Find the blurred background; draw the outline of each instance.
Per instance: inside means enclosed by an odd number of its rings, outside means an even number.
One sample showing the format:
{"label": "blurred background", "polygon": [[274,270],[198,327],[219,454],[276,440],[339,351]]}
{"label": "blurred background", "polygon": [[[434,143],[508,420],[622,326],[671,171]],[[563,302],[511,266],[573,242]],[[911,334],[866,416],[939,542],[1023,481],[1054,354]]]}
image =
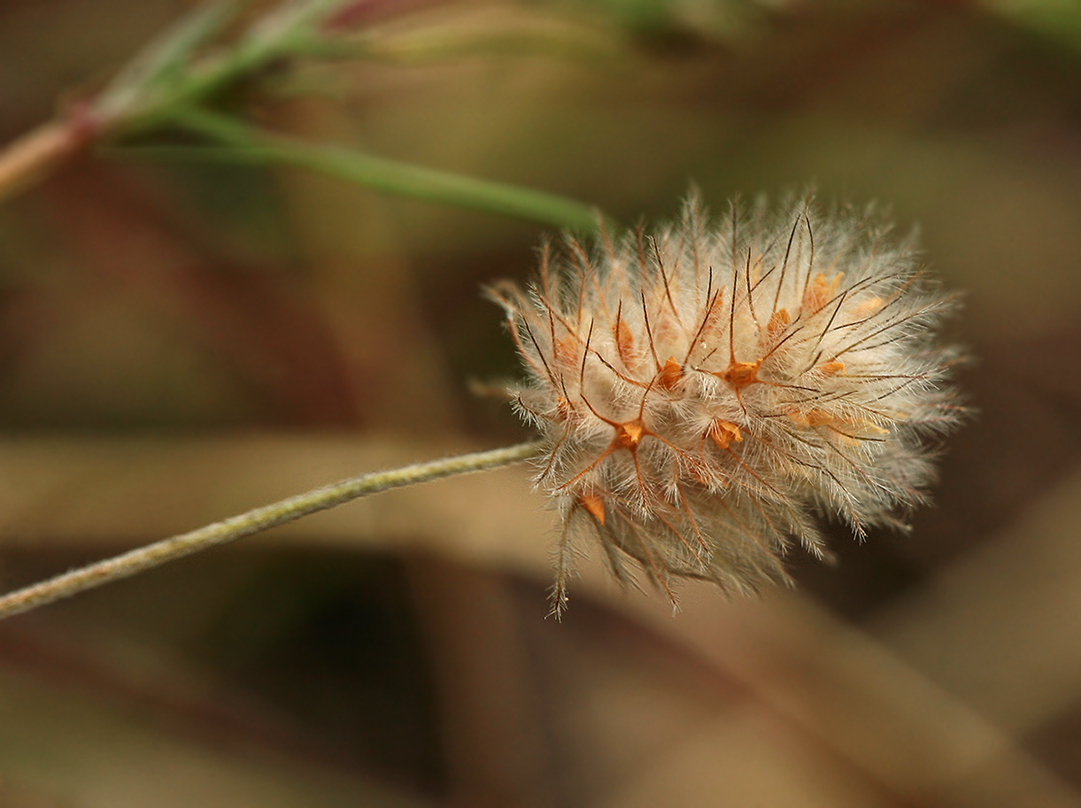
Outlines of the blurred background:
{"label": "blurred background", "polygon": [[[798,589],[732,602],[707,587],[683,586],[678,615],[656,593],[620,593],[593,561],[585,563],[563,623],[547,618],[554,522],[518,468],[389,492],[0,624],[0,806],[832,806],[1081,806],[1081,9],[1069,1],[617,0],[369,0],[350,24],[424,47],[377,58],[282,62],[225,102],[270,129],[434,168],[527,186],[582,200],[627,223],[671,216],[692,184],[716,211],[731,197],[816,187],[821,198],[888,203],[902,234],[918,227],[929,264],[965,299],[964,314],[947,329],[973,356],[959,380],[976,413],[944,451],[934,505],[917,514],[912,535],[874,534],[861,545],[835,525],[833,566],[792,555]],[[480,296],[483,283],[531,274],[543,226],[386,195],[293,168],[166,158],[152,149],[109,143],[72,159],[0,208],[0,585],[5,590],[347,475],[525,439],[528,434],[487,386],[518,371],[498,310]],[[0,6],[0,138],[6,143],[97,91],[143,44],[198,5],[178,0],[5,0]]]}

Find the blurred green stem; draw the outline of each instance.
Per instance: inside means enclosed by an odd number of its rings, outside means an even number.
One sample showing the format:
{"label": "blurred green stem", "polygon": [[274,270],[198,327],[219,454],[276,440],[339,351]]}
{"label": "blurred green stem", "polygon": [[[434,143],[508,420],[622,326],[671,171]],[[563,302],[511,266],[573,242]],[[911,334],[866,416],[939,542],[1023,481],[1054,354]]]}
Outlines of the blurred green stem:
{"label": "blurred green stem", "polygon": [[0,620],[144,571],[208,548],[229,542],[374,493],[465,473],[495,468],[521,462],[537,455],[541,447],[540,443],[524,443],[493,450],[457,456],[352,478],[267,505],[184,534],[180,534],[100,562],[83,567],[0,597]]}
{"label": "blurred green stem", "polygon": [[200,7],[149,45],[123,69],[95,100],[77,103],[50,122],[32,130],[0,150],[0,203],[54,172],[86,146],[120,136],[145,132],[159,126],[179,105],[201,103],[224,88],[293,53],[309,49],[318,24],[342,5],[343,0],[311,0],[284,4],[254,24],[241,39],[215,57],[199,60],[193,57],[242,10],[246,0],[223,0]]}
{"label": "blurred green stem", "polygon": [[[539,191],[411,165],[344,148],[298,141],[249,127],[236,119],[209,112],[205,107],[225,89],[282,61],[333,49],[343,44],[325,29],[350,0],[286,0],[248,24],[241,35],[216,51],[209,46],[238,18],[250,0],[221,0],[199,7],[147,47],[121,71],[95,100],[81,104],[0,151],[0,202],[56,169],[87,145],[150,133],[175,124],[210,138],[227,149],[205,152],[202,156],[250,162],[290,164],[354,182],[377,191],[510,216],[578,232],[596,231],[601,221],[597,210],[576,201]],[[368,37],[353,43],[360,53],[377,53],[379,40]],[[433,39],[437,51],[442,40],[437,34]]]}
{"label": "blurred green stem", "polygon": [[252,128],[233,118],[191,108],[173,113],[172,121],[181,127],[209,138],[230,148],[211,152],[207,156],[253,163],[279,163],[303,168],[362,185],[375,191],[519,218],[577,232],[595,232],[601,224],[601,217],[597,209],[567,198],[531,189],[418,166],[374,156],[361,151],[323,144],[311,144]]}
{"label": "blurred green stem", "polygon": [[235,17],[246,3],[223,0],[198,9],[158,41],[152,43],[110,85],[95,104],[95,112],[112,133],[126,135],[156,128],[178,108],[203,102],[244,77],[250,76],[279,60],[312,48],[311,40],[318,38],[314,30],[326,17],[342,5],[343,0],[311,0],[284,4],[251,26],[245,35],[215,58],[191,62],[190,57]]}

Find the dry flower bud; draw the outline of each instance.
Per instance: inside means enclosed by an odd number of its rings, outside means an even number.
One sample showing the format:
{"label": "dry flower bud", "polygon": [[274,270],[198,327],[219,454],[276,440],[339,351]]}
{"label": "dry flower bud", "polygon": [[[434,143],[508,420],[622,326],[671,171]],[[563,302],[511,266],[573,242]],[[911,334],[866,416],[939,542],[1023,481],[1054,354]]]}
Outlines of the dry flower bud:
{"label": "dry flower bud", "polygon": [[591,248],[571,238],[557,255],[544,247],[539,277],[526,291],[508,282],[489,291],[503,309],[529,379],[510,391],[520,414],[539,429],[547,445],[535,480],[561,514],[563,526],[554,596],[555,613],[564,609],[573,557],[584,534],[597,537],[612,571],[622,584],[634,581],[628,558],[672,598],[672,578],[705,578],[732,592],[756,592],[765,584],[789,581],[781,559],[793,539],[820,557],[826,553],[816,519],[837,513],[861,538],[869,525],[904,525],[896,517],[918,503],[933,474],[929,439],[954,427],[962,413],[947,379],[957,351],[935,344],[935,328],[954,304],[921,269],[912,239],[897,241],[874,208],[817,212],[810,200],[791,201],[772,212],[764,200],[746,210],[735,202],[722,222],[710,222],[693,196],[676,223],[652,232],[639,231],[614,242],[605,235]]}

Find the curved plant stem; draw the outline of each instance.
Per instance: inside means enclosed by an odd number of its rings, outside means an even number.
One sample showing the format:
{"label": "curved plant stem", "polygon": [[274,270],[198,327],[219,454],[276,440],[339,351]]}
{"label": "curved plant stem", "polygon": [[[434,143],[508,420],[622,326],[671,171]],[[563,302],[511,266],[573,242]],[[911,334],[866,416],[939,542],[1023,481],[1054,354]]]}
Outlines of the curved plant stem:
{"label": "curved plant stem", "polygon": [[180,534],[61,575],[0,597],[0,620],[161,565],[184,556],[289,522],[370,494],[450,476],[499,467],[527,460],[539,453],[540,443],[524,443],[519,445],[453,457],[355,477],[288,498],[186,533]]}
{"label": "curved plant stem", "polygon": [[172,119],[175,124],[209,138],[227,147],[228,151],[212,151],[209,156],[241,162],[288,164],[356,183],[376,191],[524,219],[555,227],[584,233],[595,232],[601,225],[601,215],[596,208],[568,198],[523,187],[500,183],[382,158],[357,150],[322,144],[311,144],[252,128],[233,118],[199,109],[186,108],[175,112]]}
{"label": "curved plant stem", "polygon": [[50,173],[78,150],[82,140],[73,126],[68,121],[58,120],[43,125],[27,133],[0,150],[0,202],[15,195]]}

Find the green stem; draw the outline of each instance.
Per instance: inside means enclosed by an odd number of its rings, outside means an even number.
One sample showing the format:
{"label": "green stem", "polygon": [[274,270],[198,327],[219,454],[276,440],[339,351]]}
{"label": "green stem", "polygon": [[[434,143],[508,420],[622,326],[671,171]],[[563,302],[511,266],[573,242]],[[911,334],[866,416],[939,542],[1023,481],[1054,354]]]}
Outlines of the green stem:
{"label": "green stem", "polygon": [[201,103],[242,78],[250,75],[278,60],[310,48],[314,26],[342,5],[343,0],[310,0],[303,2],[286,3],[251,26],[244,36],[218,57],[204,60],[190,60],[192,49],[208,40],[238,9],[238,3],[222,0],[193,14],[165,36],[162,43],[154,43],[134,63],[134,76],[121,75],[95,103],[95,111],[111,134],[123,136],[151,130],[168,120],[176,108]]}
{"label": "green stem", "polygon": [[423,167],[378,157],[355,150],[321,144],[314,145],[251,128],[234,119],[206,111],[187,108],[173,115],[174,123],[231,147],[230,158],[242,162],[287,164],[357,183],[375,191],[529,220],[551,226],[583,233],[596,231],[603,220],[597,209],[567,198],[535,190]]}
{"label": "green stem", "polygon": [[525,443],[514,446],[458,456],[352,478],[267,505],[184,534],[180,534],[61,575],[0,597],[0,619],[8,617],[144,571],[196,552],[274,527],[370,494],[464,473],[495,468],[527,460],[537,455],[541,447],[540,443]]}

